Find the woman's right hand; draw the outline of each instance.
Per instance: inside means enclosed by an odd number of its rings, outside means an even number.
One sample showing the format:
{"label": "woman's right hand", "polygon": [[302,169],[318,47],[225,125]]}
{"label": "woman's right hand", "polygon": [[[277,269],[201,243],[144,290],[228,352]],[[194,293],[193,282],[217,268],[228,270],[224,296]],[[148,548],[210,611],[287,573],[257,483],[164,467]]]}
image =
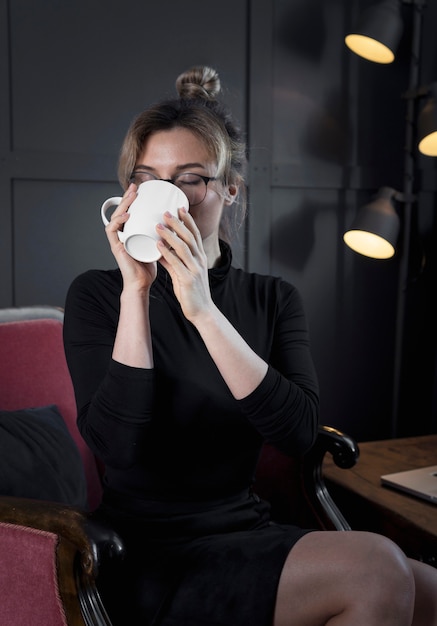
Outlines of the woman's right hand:
{"label": "woman's right hand", "polygon": [[156,277],[157,271],[157,266],[156,262],[148,263],[143,263],[132,258],[127,252],[124,245],[120,240],[118,235],[118,231],[122,230],[129,217],[128,209],[137,196],[137,186],[132,183],[126,191],[119,205],[113,213],[109,222],[105,229],[112,253],[114,256],[122,274],[124,290],[132,288],[142,290],[148,290]]}

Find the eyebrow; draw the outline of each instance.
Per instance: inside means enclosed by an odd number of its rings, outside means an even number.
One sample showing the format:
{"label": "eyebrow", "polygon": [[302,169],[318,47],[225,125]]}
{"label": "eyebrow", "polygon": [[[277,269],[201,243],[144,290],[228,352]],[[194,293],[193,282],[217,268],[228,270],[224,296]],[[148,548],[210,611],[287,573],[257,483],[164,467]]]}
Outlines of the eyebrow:
{"label": "eyebrow", "polygon": [[[206,171],[205,165],[201,163],[196,162],[192,162],[176,166],[175,170],[179,171],[186,170],[189,168],[201,168]],[[146,165],[141,165],[141,164],[135,166],[134,171],[144,170],[145,171],[153,171],[151,172],[157,171],[156,168]]]}

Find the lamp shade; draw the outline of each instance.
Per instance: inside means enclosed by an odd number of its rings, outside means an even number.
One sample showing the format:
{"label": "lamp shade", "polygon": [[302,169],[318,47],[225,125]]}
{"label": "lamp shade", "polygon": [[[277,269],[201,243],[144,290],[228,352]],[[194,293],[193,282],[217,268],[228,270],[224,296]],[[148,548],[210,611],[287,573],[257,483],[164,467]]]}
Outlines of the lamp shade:
{"label": "lamp shade", "polygon": [[379,191],[374,201],[366,205],[359,210],[349,230],[344,234],[343,238],[346,244],[357,253],[376,259],[386,259],[392,257],[395,252],[395,247],[400,228],[400,221],[392,200],[397,192],[393,188],[383,187]]}
{"label": "lamp shade", "polygon": [[401,14],[401,4],[400,0],[384,0],[364,10],[355,29],[345,37],[345,43],[356,54],[366,59],[377,63],[386,64],[393,62],[395,55],[403,30],[403,24]]}
{"label": "lamp shade", "polygon": [[428,156],[437,156],[437,83],[433,83],[430,87],[429,96],[419,114],[417,124],[417,128],[418,148],[421,153]]}

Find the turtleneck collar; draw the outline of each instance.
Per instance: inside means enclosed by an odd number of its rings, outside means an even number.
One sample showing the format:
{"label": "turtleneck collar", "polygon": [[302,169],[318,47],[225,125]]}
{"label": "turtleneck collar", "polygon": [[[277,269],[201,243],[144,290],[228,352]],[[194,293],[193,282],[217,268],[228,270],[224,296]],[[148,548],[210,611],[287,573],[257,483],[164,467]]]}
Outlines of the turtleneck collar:
{"label": "turtleneck collar", "polygon": [[232,251],[228,243],[222,240],[219,240],[221,255],[220,261],[218,265],[208,270],[210,283],[213,284],[217,283],[223,280],[228,274],[231,266],[232,260]]}

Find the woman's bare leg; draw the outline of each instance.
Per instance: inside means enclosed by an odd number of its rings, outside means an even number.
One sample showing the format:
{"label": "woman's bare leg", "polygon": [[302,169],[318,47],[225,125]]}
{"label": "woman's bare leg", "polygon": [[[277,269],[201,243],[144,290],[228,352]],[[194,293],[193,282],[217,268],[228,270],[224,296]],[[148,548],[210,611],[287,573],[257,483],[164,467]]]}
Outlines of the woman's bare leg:
{"label": "woman's bare leg", "polygon": [[[412,626],[415,596],[415,572],[401,550],[387,538],[372,533],[351,531],[316,532],[303,536],[292,549],[285,563],[279,584],[273,626],[342,626]],[[429,590],[421,597],[421,603],[429,602]],[[418,618],[423,609],[416,609]],[[423,568],[417,573],[424,577]],[[433,593],[437,597],[437,587]],[[427,626],[435,624],[432,620]]]}
{"label": "woman's bare leg", "polygon": [[416,593],[413,626],[437,626],[437,569],[417,561],[411,560],[410,562],[415,580]]}

